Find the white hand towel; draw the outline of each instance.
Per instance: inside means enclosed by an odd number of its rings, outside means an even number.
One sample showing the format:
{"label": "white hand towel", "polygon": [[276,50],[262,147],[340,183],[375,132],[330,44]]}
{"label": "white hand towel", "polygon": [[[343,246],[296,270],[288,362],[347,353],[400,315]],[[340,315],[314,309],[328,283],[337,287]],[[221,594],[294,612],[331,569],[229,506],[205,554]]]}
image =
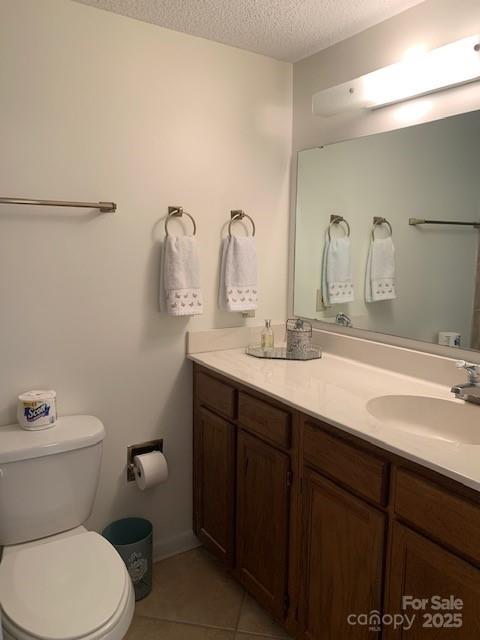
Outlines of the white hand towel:
{"label": "white hand towel", "polygon": [[352,277],[350,243],[350,239],[347,237],[326,239],[323,262],[322,275],[322,295],[325,306],[350,302],[354,301],[354,291]]}
{"label": "white hand towel", "polygon": [[200,271],[198,249],[196,239],[192,236],[166,236],[163,247],[162,264],[160,279],[160,309],[173,316],[181,316],[198,315],[203,313],[203,300],[200,285]]}
{"label": "white hand towel", "polygon": [[367,262],[365,284],[365,298],[366,302],[372,302],[395,299],[396,295],[395,254],[394,245],[391,236],[384,238],[376,238],[372,240],[370,244]]}
{"label": "white hand towel", "polygon": [[257,271],[257,257],[254,237],[241,237],[234,236],[223,239],[220,273],[219,298],[219,309],[232,312],[253,310],[257,308],[258,294]]}

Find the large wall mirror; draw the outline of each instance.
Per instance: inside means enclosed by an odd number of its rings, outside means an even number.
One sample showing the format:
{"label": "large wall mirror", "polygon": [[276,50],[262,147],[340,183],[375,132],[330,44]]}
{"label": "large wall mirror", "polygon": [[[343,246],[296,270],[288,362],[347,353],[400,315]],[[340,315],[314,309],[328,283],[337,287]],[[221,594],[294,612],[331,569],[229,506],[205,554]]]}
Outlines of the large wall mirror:
{"label": "large wall mirror", "polygon": [[397,130],[301,151],[298,160],[295,261],[294,310],[297,316],[388,334],[427,342],[480,350],[480,268],[477,255],[480,236],[480,115],[478,111]]}

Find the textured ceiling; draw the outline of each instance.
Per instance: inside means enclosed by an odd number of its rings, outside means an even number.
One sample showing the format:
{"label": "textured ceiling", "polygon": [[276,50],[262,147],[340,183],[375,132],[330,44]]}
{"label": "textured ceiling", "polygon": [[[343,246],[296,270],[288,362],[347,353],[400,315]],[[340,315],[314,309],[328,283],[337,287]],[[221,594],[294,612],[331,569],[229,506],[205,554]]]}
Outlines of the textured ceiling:
{"label": "textured ceiling", "polygon": [[294,62],[387,19],[421,2],[423,0],[75,0],[79,2],[175,30],[187,33],[284,60]]}

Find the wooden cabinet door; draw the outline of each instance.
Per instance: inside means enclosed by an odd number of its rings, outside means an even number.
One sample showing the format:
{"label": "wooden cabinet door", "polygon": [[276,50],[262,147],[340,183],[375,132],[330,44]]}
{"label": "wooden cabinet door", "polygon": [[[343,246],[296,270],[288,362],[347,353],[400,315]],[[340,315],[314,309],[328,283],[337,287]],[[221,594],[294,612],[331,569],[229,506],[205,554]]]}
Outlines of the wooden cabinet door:
{"label": "wooden cabinet door", "polygon": [[201,406],[196,417],[194,446],[195,494],[194,520],[196,533],[203,544],[229,566],[234,566],[235,475],[236,471],[235,448],[235,426]]}
{"label": "wooden cabinet door", "polygon": [[[408,622],[394,629],[392,625],[384,625],[384,639],[389,640],[472,640],[480,637],[480,570],[427,539],[398,523],[394,523],[387,601],[387,609],[389,614],[406,614],[410,617],[415,613],[415,620],[410,630]],[[430,599],[434,596],[446,599],[453,597],[462,601],[462,608],[432,609]],[[411,605],[404,609],[401,604],[404,596],[420,599],[429,599],[424,608],[413,609]],[[457,613],[462,615],[455,619],[452,615]]]}
{"label": "wooden cabinet door", "polygon": [[385,515],[314,472],[308,469],[304,477],[303,496],[303,510],[302,589],[300,605],[300,624],[303,638],[310,640],[355,640],[372,639],[380,635],[364,626],[349,624],[349,616],[381,609],[385,528]]}
{"label": "wooden cabinet door", "polygon": [[283,617],[285,613],[286,601],[287,551],[287,538],[289,515],[289,456],[266,444],[257,438],[239,430],[238,434],[237,475],[237,569],[240,579],[244,585],[261,604],[270,609],[275,616]]}

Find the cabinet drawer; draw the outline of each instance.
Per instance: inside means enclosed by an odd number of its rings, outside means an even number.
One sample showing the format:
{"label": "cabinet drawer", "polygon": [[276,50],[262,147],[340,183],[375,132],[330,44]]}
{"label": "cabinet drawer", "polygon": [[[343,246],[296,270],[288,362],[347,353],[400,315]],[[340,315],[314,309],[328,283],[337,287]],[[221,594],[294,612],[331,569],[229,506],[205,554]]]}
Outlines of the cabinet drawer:
{"label": "cabinet drawer", "polygon": [[291,441],[291,416],[289,412],[273,406],[266,402],[251,396],[240,391],[239,396],[239,420],[242,426],[254,433],[284,448],[289,448]]}
{"label": "cabinet drawer", "polygon": [[201,404],[218,411],[229,418],[235,418],[235,389],[227,384],[200,371],[197,376],[196,383],[196,395]]}
{"label": "cabinet drawer", "polygon": [[340,439],[330,435],[313,424],[306,422],[304,429],[304,460],[309,464],[349,487],[359,494],[382,505],[386,504],[388,465],[385,461],[359,449]]}
{"label": "cabinet drawer", "polygon": [[397,514],[433,537],[475,560],[480,563],[480,506],[461,497],[451,493],[439,486],[403,469],[398,469],[396,476],[394,507]]}

